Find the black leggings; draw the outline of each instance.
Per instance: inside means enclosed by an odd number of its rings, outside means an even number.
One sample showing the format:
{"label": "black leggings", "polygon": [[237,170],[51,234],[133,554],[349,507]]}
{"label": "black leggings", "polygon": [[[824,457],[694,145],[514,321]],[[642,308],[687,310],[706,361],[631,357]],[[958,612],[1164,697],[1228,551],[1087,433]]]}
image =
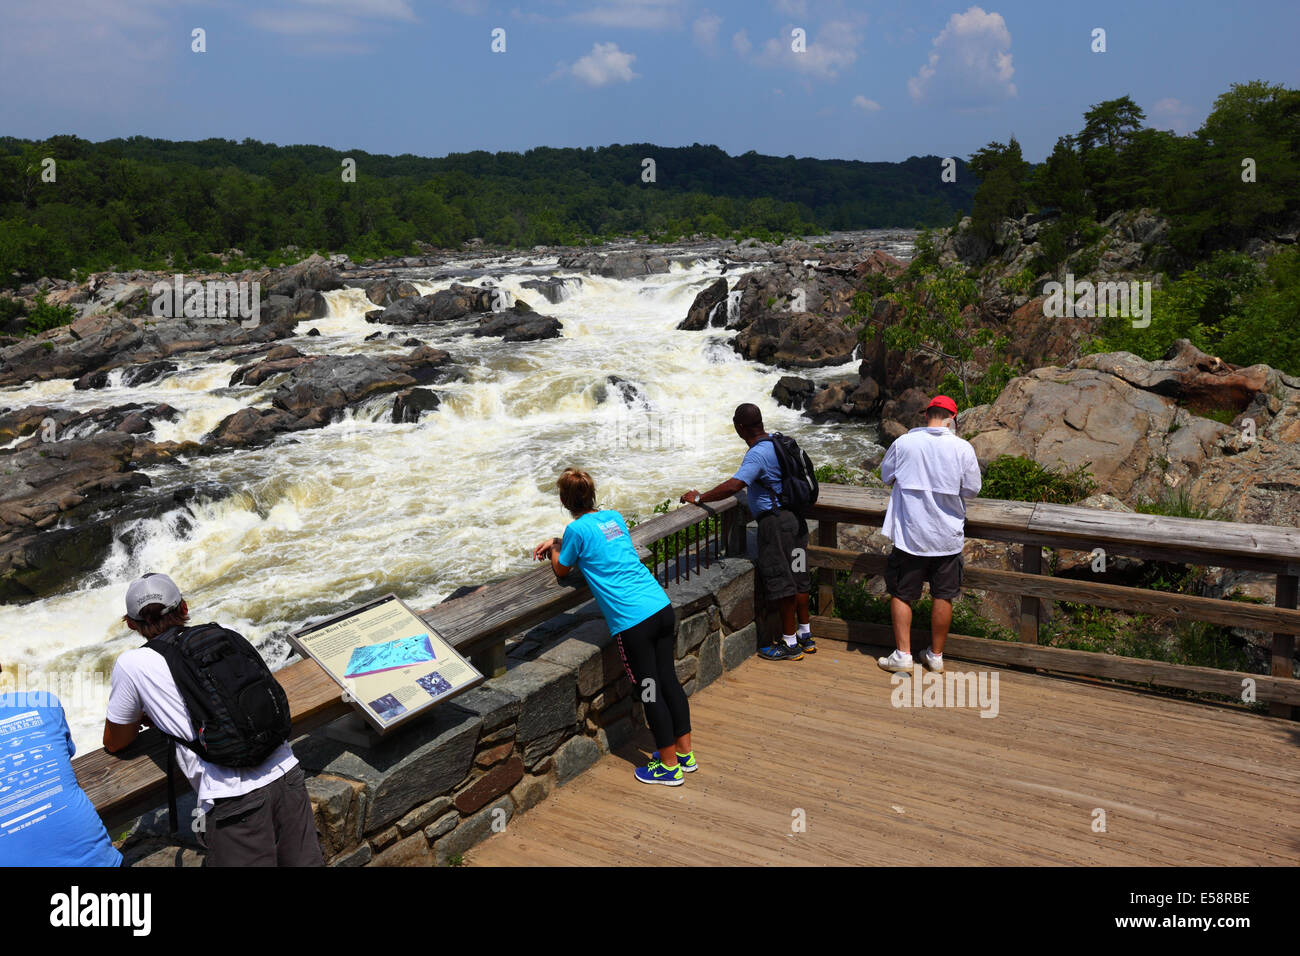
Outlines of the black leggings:
{"label": "black leggings", "polygon": [[652,735],[661,754],[680,737],[690,732],[689,706],[687,697],[678,680],[675,666],[676,618],[673,606],[669,605],[617,636],[624,664],[642,702]]}

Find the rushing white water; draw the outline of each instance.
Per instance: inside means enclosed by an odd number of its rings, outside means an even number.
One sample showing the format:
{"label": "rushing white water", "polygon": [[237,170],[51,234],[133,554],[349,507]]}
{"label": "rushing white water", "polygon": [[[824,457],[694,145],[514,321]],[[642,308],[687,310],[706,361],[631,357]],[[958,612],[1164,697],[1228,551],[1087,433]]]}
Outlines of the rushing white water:
{"label": "rushing white water", "polygon": [[[563,323],[562,338],[523,344],[467,337],[462,323],[390,329],[363,320],[374,306],[358,288],[330,292],[328,317],[302,323],[295,347],[309,353],[382,355],[409,352],[408,336],[448,350],[466,372],[466,380],[434,386],[444,403],[415,424],[391,423],[392,396],[379,397],[332,426],[287,436],[266,447],[209,456],[149,470],[157,489],[205,482],[230,492],[130,526],[99,569],[55,596],[18,606],[0,606],[0,685],[20,672],[55,671],[82,675],[80,683],[59,685],[79,749],[98,746],[112,662],[122,651],[141,642],[120,623],[125,585],[145,571],[168,572],[186,593],[194,622],[217,620],[246,634],[276,667],[288,656],[284,633],[367,597],[394,590],[416,608],[433,604],[459,585],[501,578],[529,568],[531,547],[566,524],[554,482],[565,466],[585,467],[597,480],[600,504],[644,519],[658,502],[692,488],[705,489],[733,474],[745,449],[729,422],[736,403],[753,400],[762,409],[769,429],[795,433],[815,461],[856,462],[870,431],[862,426],[814,426],[769,397],[782,371],[744,362],[725,343],[730,331],[677,331],[695,295],[719,274],[714,262],[627,282],[585,275],[557,305],[521,285],[530,273],[499,276],[501,287]],[[0,390],[0,403],[11,408],[37,403],[86,409],[132,402],[171,404],[182,413],[175,422],[160,424],[153,438],[196,441],[225,416],[247,405],[264,404],[275,378],[256,388],[227,386],[234,363],[209,364],[198,354],[181,358],[179,372],[147,385],[76,392],[66,380]],[[853,373],[851,365],[812,373],[821,380]],[[375,330],[400,333],[396,340],[363,341]],[[423,294],[451,283],[416,281]]]}

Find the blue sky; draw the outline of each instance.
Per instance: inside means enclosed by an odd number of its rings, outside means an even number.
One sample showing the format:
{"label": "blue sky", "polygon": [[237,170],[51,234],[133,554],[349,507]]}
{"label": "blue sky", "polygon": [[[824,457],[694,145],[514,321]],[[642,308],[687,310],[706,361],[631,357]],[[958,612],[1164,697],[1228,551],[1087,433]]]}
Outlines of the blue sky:
{"label": "blue sky", "polygon": [[[883,161],[923,154],[967,156],[985,143],[1016,135],[1030,160],[1042,160],[1061,133],[1077,131],[1088,105],[1128,93],[1157,127],[1190,133],[1231,83],[1257,79],[1300,87],[1300,5],[1294,0],[1250,2],[987,2],[762,0],[690,3],[679,0],[538,0],[526,3],[466,0],[5,0],[0,5],[0,134],[34,138],[68,132],[93,140],[138,134],[174,139],[241,138],[436,156],[471,149],[504,150],[649,141],[668,146],[710,143],[729,151]],[[1106,53],[1091,52],[1092,30],[1106,30]],[[192,52],[194,28],[205,30],[206,53]],[[490,49],[495,28],[505,30],[505,53]],[[794,28],[804,30],[805,50],[792,51]]]}

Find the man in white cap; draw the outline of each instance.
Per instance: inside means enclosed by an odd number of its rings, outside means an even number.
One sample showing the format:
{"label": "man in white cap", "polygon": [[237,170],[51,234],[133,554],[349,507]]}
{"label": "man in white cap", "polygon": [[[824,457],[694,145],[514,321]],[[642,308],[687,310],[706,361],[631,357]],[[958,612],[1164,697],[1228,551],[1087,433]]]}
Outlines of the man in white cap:
{"label": "man in white cap", "polygon": [[172,649],[198,631],[246,644],[239,635],[213,625],[187,629],[189,609],[176,585],[166,574],[147,574],[127,587],[125,624],[145,637],[147,645],[121,654],[113,668],[103,745],[110,752],[120,751],[135,740],[143,717],[175,741],[176,762],[197,793],[202,822],[193,824],[207,848],[208,866],[322,866],[323,860],[303,772],[287,741],[281,742],[260,765],[228,768],[204,759],[190,747],[197,737],[191,714],[171,666],[177,659]]}
{"label": "man in white cap", "polygon": [[970,443],[956,435],[956,402],[946,395],[935,396],[925,410],[926,426],[912,429],[892,443],[881,464],[881,478],[892,490],[881,532],[895,543],[887,559],[885,576],[896,648],[890,656],[878,658],[878,665],[889,672],[912,671],[914,662],[910,651],[911,605],[920,598],[923,583],[929,582],[932,603],[931,622],[932,640],[922,659],[935,672],[943,672],[942,653],[951,623],[954,599],[960,594],[963,566],[965,499],[977,496],[982,484],[978,461]]}

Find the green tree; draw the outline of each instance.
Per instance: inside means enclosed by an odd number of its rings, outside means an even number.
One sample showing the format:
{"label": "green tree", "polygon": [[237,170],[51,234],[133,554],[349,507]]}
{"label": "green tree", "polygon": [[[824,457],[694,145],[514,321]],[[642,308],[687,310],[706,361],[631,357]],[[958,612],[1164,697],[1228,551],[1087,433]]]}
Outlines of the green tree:
{"label": "green tree", "polygon": [[922,279],[907,289],[900,289],[885,296],[896,308],[898,319],[888,325],[885,317],[876,317],[866,294],[855,297],[854,308],[845,320],[849,327],[858,327],[861,340],[870,341],[878,334],[887,348],[901,351],[916,350],[935,356],[946,371],[960,383],[962,397],[968,406],[973,396],[967,365],[980,347],[1004,347],[1006,342],[992,330],[975,326],[967,313],[979,299],[977,283],[962,268],[950,266],[933,276]]}

